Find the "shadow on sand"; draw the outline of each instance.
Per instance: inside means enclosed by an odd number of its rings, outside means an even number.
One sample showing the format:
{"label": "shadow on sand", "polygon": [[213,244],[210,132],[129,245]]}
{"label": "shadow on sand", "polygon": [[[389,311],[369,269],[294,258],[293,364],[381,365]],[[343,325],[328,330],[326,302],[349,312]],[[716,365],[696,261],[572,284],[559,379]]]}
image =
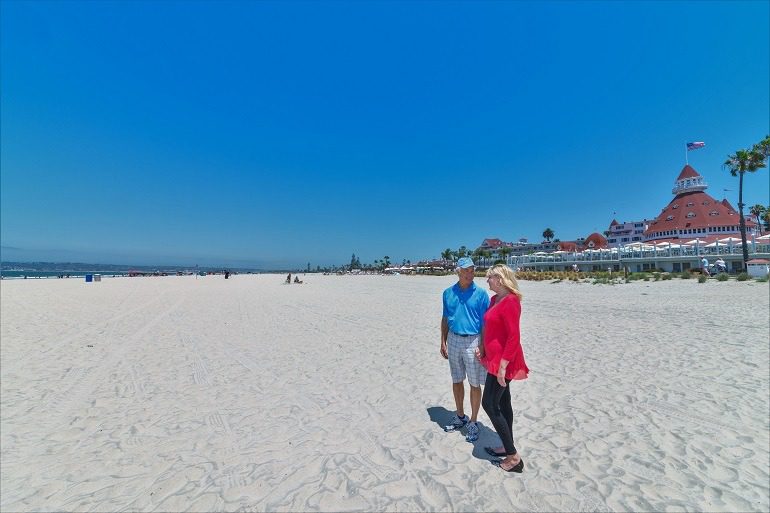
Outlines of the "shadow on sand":
{"label": "shadow on sand", "polygon": [[[479,437],[476,441],[472,443],[473,448],[472,455],[478,459],[487,460],[493,463],[499,461],[500,458],[493,457],[487,454],[483,447],[498,447],[502,445],[500,439],[494,430],[479,421]],[[443,407],[437,406],[433,406],[426,409],[430,419],[443,431],[445,426],[449,425],[454,415],[454,411],[450,411]],[[464,428],[457,432],[447,432],[445,436],[456,436],[466,443],[472,442],[465,442],[465,436],[468,430]]]}

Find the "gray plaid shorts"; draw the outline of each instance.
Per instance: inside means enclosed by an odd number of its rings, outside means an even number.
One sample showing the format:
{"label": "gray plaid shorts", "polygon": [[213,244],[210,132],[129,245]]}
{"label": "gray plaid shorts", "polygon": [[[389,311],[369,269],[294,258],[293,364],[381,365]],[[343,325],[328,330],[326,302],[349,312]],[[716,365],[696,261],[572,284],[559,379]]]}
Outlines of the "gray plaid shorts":
{"label": "gray plaid shorts", "polygon": [[475,350],[478,346],[480,341],[480,335],[462,336],[456,334],[450,331],[447,340],[449,365],[453,383],[460,383],[467,377],[469,384],[475,387],[481,386],[485,382],[487,371],[475,356]]}

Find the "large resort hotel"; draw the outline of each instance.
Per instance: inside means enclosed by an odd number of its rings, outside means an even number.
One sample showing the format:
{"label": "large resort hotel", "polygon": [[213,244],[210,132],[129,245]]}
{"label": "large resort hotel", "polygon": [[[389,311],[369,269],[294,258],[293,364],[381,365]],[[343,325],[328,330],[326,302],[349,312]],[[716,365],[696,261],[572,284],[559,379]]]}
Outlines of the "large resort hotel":
{"label": "large resort hotel", "polygon": [[[638,272],[650,270],[662,270],[668,272],[680,272],[699,268],[701,259],[705,256],[711,262],[722,257],[731,272],[740,272],[743,268],[742,245],[740,234],[739,214],[726,199],[719,201],[705,192],[708,187],[703,177],[690,165],[685,165],[675,182],[672,191],[674,197],[655,219],[620,224],[614,219],[604,236],[597,233],[573,242],[551,242],[538,245],[507,243],[494,239],[486,239],[481,247],[498,256],[501,246],[507,246],[511,255],[507,259],[511,265],[522,269],[545,270],[571,270],[575,264],[580,271],[596,271],[605,270]],[[762,235],[761,224],[745,215],[749,263],[770,259],[770,235]]]}

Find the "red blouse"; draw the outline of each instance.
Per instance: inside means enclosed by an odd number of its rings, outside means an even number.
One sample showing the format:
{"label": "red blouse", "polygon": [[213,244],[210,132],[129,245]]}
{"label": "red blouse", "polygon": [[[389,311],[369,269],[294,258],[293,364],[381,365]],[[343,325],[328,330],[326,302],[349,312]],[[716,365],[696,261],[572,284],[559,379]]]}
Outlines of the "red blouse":
{"label": "red blouse", "polygon": [[485,355],[481,360],[488,372],[496,376],[499,369],[501,359],[506,359],[509,363],[506,368],[506,379],[521,380],[526,379],[529,371],[526,365],[520,341],[520,326],[521,304],[519,298],[514,293],[510,293],[497,303],[497,295],[492,297],[490,307],[484,315],[483,340]]}

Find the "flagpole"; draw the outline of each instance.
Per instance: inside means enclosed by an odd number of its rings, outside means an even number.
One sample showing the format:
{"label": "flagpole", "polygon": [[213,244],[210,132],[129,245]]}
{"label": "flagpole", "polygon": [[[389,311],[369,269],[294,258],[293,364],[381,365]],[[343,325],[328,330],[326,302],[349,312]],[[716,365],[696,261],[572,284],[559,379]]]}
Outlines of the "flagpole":
{"label": "flagpole", "polygon": [[688,156],[687,144],[685,141],[685,149],[686,161],[686,165],[689,165]]}

